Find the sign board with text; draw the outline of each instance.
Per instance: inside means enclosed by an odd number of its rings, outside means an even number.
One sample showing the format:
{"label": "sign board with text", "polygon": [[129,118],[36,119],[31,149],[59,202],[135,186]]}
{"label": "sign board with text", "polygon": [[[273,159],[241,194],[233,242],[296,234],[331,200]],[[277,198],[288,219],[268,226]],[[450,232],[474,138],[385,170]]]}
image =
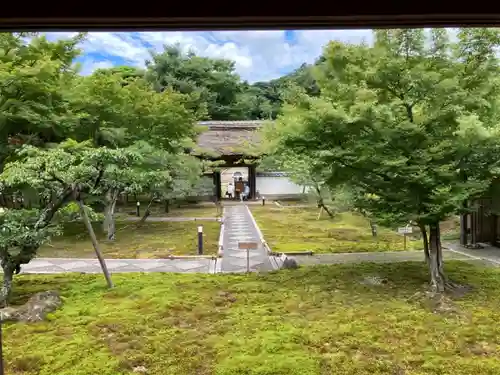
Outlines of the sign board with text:
{"label": "sign board with text", "polygon": [[410,226],[406,226],[408,227],[399,227],[398,229],[398,233],[401,234],[409,234],[413,233],[413,228]]}
{"label": "sign board with text", "polygon": [[258,243],[254,242],[239,242],[238,244],[238,248],[244,250],[254,250],[258,248]]}

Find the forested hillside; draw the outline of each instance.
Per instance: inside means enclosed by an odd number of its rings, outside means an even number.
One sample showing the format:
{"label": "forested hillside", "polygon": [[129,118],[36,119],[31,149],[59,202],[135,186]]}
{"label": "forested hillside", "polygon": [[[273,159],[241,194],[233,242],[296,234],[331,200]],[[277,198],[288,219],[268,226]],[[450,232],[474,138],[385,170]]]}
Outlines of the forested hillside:
{"label": "forested hillside", "polygon": [[142,76],[155,90],[160,92],[168,88],[184,94],[192,95],[192,105],[200,114],[200,118],[206,120],[240,120],[275,119],[280,112],[283,102],[289,94],[298,87],[304,89],[307,94],[314,96],[319,95],[319,89],[313,76],[313,66],[305,64],[289,74],[267,82],[258,82],[251,84],[242,80],[235,71],[235,65],[233,61],[220,59],[214,59],[198,56],[193,53],[183,53],[179,45],[166,45],[163,52],[155,52],[146,63],[146,69],[142,71],[133,67],[124,66],[99,70],[95,74],[107,73],[119,75],[126,79]]}

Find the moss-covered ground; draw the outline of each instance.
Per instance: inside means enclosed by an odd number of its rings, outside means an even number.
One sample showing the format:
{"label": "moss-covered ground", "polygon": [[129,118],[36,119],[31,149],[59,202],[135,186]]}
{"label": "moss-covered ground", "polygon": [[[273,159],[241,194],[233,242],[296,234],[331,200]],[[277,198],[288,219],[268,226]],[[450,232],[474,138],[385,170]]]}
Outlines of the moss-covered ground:
{"label": "moss-covered ground", "polygon": [[[301,269],[264,274],[240,275],[160,274],[118,274],[113,277],[117,287],[107,291],[102,275],[67,274],[54,276],[22,275],[15,280],[14,304],[22,303],[33,293],[44,290],[59,290],[64,298],[64,306],[42,323],[4,325],[3,346],[7,374],[44,375],[117,375],[143,372],[152,375],[393,375],[473,374],[494,375],[500,374],[500,269],[482,268],[456,261],[447,263],[446,268],[453,280],[474,286],[473,291],[454,301],[461,314],[436,314],[409,297],[422,290],[427,278],[427,268],[420,263],[368,264],[307,267]],[[367,285],[360,282],[365,276],[377,276],[388,279],[383,285]]]}
{"label": "moss-covered ground", "polygon": [[[318,253],[366,252],[399,251],[404,250],[404,237],[397,233],[397,228],[385,228],[378,225],[377,236],[373,238],[369,221],[360,214],[348,212],[339,213],[332,219],[324,212],[318,219],[319,209],[313,206],[307,207],[292,207],[280,208],[274,205],[249,206],[266,240],[273,251],[280,252],[311,251]],[[458,229],[456,219],[442,223],[443,240],[454,239]],[[406,250],[420,250],[424,248],[417,232],[416,234],[407,236]]]}
{"label": "moss-covered ground", "polygon": [[[115,241],[107,241],[106,236],[101,223],[94,223],[93,226],[99,241],[102,252],[106,258],[164,258],[170,255],[197,255],[198,238],[197,227],[202,224],[204,233],[204,254],[210,255],[217,253],[220,230],[220,223],[207,221],[200,222],[190,221],[183,222],[147,222],[140,226],[133,222],[117,222],[117,231]],[[88,233],[82,223],[73,223],[65,226],[63,235],[52,239],[51,243],[44,245],[38,253],[39,257],[87,258],[96,256]]]}

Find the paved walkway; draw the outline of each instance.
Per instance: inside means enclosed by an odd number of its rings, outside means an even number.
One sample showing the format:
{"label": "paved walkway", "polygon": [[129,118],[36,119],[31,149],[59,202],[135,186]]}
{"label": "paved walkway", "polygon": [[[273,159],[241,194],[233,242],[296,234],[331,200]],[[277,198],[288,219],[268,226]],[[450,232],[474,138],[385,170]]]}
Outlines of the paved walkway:
{"label": "paved walkway", "polygon": [[258,248],[254,250],[249,250],[249,262],[251,271],[269,271],[274,269],[269,258],[266,248],[262,245],[260,232],[246,204],[241,203],[224,207],[223,222],[224,222],[223,243],[223,255],[221,265],[221,272],[245,272],[247,268],[247,251],[238,249],[238,242],[254,242],[258,243]]}
{"label": "paved walkway", "polygon": [[[217,273],[246,272],[246,250],[238,250],[238,242],[256,242],[259,247],[255,250],[250,250],[250,270],[264,272],[279,269],[282,263],[282,258],[268,256],[266,249],[262,243],[262,235],[246,204],[240,203],[224,207],[224,228],[222,241],[224,253],[222,258],[211,259],[207,258],[187,259],[107,259],[106,263],[110,273],[146,272],[205,273]],[[381,263],[413,261],[424,261],[423,251],[400,251],[396,252],[380,252],[321,254],[310,256],[291,256],[301,265],[334,264],[369,262]],[[22,266],[21,273],[62,273],[69,272],[92,273],[100,273],[101,269],[97,259],[43,258],[36,258],[28,264]],[[482,249],[466,249],[457,244],[445,243],[443,252],[444,260],[460,260],[487,266],[500,267],[500,249],[486,246]],[[171,218],[175,219],[187,219],[183,218]]]}
{"label": "paved walkway", "polygon": [[[217,263],[221,259],[212,259],[200,258],[198,259],[130,259],[107,259],[106,263],[108,270],[112,273],[145,272],[157,272],[202,273],[215,273]],[[21,273],[62,273],[69,272],[92,273],[102,273],[98,259],[80,259],[58,258],[38,258],[21,267]]]}
{"label": "paved walkway", "polygon": [[500,264],[500,249],[487,244],[481,244],[485,248],[479,249],[471,249],[463,247],[458,243],[443,243],[443,248],[447,248],[449,251],[469,257],[478,261],[488,262],[493,264],[498,267]]}
{"label": "paved walkway", "polygon": [[[225,253],[222,259],[126,259],[107,259],[106,263],[111,273],[143,272],[207,273],[234,272],[246,272],[246,251],[237,250],[237,245],[227,248],[229,242],[225,242]],[[357,253],[318,254],[311,256],[293,256],[299,265],[339,264],[368,262],[381,263],[386,263],[412,261],[424,261],[423,251],[401,251],[397,252]],[[100,273],[101,269],[97,259],[43,258],[36,258],[28,264],[22,266],[21,273],[35,273],[46,274],[72,272],[91,273]],[[443,250],[444,260],[460,260],[485,266],[500,267],[500,255],[488,256],[478,256],[475,250],[468,250],[471,254],[462,253],[463,248],[459,250]],[[250,250],[250,265],[252,271],[267,271],[280,268],[282,262],[280,258],[270,257],[265,254],[263,246],[256,250]],[[233,236],[225,235],[226,241],[235,241]],[[255,235],[249,241],[255,241]],[[500,254],[500,249],[495,250]]]}

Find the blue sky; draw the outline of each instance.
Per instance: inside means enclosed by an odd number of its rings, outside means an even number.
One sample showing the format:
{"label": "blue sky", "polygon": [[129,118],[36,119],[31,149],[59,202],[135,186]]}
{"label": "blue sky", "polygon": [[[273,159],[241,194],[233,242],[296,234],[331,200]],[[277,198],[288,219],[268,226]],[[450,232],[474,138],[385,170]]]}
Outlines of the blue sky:
{"label": "blue sky", "polygon": [[[142,67],[149,55],[149,48],[160,52],[164,44],[178,43],[186,50],[191,49],[201,56],[225,58],[235,61],[237,73],[244,79],[252,82],[273,79],[294,70],[304,62],[311,63],[319,56],[324,46],[328,41],[333,40],[355,43],[359,43],[363,41],[370,42],[372,38],[370,30],[275,30],[271,31],[163,32],[90,32],[87,39],[81,46],[85,54],[78,59],[83,64],[82,74],[89,74],[97,68],[103,68],[126,64],[134,66]],[[67,38],[73,34],[68,32],[48,33],[49,39]]]}

